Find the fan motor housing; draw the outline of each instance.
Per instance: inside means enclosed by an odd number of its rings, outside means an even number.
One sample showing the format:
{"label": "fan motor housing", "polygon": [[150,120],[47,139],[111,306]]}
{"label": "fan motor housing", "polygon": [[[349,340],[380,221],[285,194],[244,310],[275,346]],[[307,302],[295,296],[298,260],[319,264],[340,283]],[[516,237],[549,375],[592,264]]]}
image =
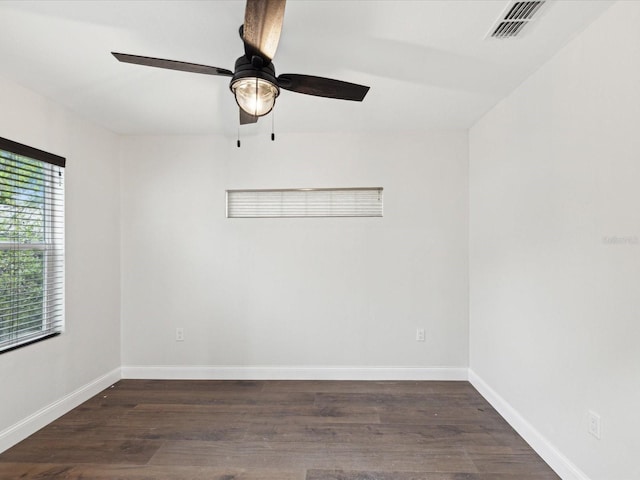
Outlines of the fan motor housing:
{"label": "fan motor housing", "polygon": [[240,56],[235,63],[234,73],[230,83],[229,88],[233,91],[232,86],[237,80],[248,77],[253,77],[265,80],[272,84],[276,89],[279,95],[280,90],[278,84],[275,74],[275,69],[272,62],[259,68],[253,64],[261,62],[254,62],[245,56]]}

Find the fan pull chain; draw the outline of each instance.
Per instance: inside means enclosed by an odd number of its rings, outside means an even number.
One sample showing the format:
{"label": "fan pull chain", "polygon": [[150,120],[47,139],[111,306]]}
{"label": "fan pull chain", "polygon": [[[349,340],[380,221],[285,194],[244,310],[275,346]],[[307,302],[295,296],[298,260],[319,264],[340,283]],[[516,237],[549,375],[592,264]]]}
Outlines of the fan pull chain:
{"label": "fan pull chain", "polygon": [[271,113],[272,123],[272,127],[271,140],[274,141],[275,141],[275,135],[274,130],[275,130],[274,126],[275,120],[275,113],[273,112]]}
{"label": "fan pull chain", "polygon": [[240,127],[238,124],[237,141],[237,147],[239,148],[241,147],[240,132]]}

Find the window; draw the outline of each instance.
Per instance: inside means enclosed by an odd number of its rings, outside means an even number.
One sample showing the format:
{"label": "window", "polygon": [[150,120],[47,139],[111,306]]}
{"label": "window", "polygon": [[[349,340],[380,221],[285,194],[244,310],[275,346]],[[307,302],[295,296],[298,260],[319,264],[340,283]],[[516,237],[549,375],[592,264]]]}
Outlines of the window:
{"label": "window", "polygon": [[382,187],[372,187],[370,188],[350,188],[290,189],[248,190],[227,190],[227,218],[297,217],[383,217]]}
{"label": "window", "polygon": [[0,138],[0,353],[56,335],[62,331],[64,320],[64,197],[63,174],[66,159],[8,140]]}

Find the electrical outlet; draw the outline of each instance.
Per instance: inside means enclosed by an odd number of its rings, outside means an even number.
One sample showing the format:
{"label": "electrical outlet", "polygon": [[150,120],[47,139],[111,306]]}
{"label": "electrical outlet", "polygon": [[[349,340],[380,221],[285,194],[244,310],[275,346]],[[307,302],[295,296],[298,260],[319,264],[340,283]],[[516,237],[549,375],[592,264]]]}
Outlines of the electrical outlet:
{"label": "electrical outlet", "polygon": [[178,342],[184,341],[184,329],[182,328],[176,328],[176,341],[180,341]]}
{"label": "electrical outlet", "polygon": [[420,342],[424,342],[425,340],[425,329],[421,328],[418,328],[416,331],[416,341]]}
{"label": "electrical outlet", "polygon": [[588,411],[588,432],[592,435],[599,440],[601,436],[601,419],[599,415],[592,411]]}

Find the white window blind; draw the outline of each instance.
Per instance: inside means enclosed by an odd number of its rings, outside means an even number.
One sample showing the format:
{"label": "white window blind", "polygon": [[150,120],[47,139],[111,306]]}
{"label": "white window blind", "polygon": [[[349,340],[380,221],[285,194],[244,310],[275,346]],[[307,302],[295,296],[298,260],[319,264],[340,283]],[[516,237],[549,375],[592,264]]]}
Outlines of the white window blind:
{"label": "white window blind", "polygon": [[369,188],[329,188],[293,189],[235,190],[227,190],[227,218],[265,218],[288,217],[383,217],[383,187],[371,187]]}
{"label": "white window blind", "polygon": [[0,353],[55,335],[62,331],[64,319],[63,305],[64,287],[64,196],[63,173],[66,159],[0,137]]}

